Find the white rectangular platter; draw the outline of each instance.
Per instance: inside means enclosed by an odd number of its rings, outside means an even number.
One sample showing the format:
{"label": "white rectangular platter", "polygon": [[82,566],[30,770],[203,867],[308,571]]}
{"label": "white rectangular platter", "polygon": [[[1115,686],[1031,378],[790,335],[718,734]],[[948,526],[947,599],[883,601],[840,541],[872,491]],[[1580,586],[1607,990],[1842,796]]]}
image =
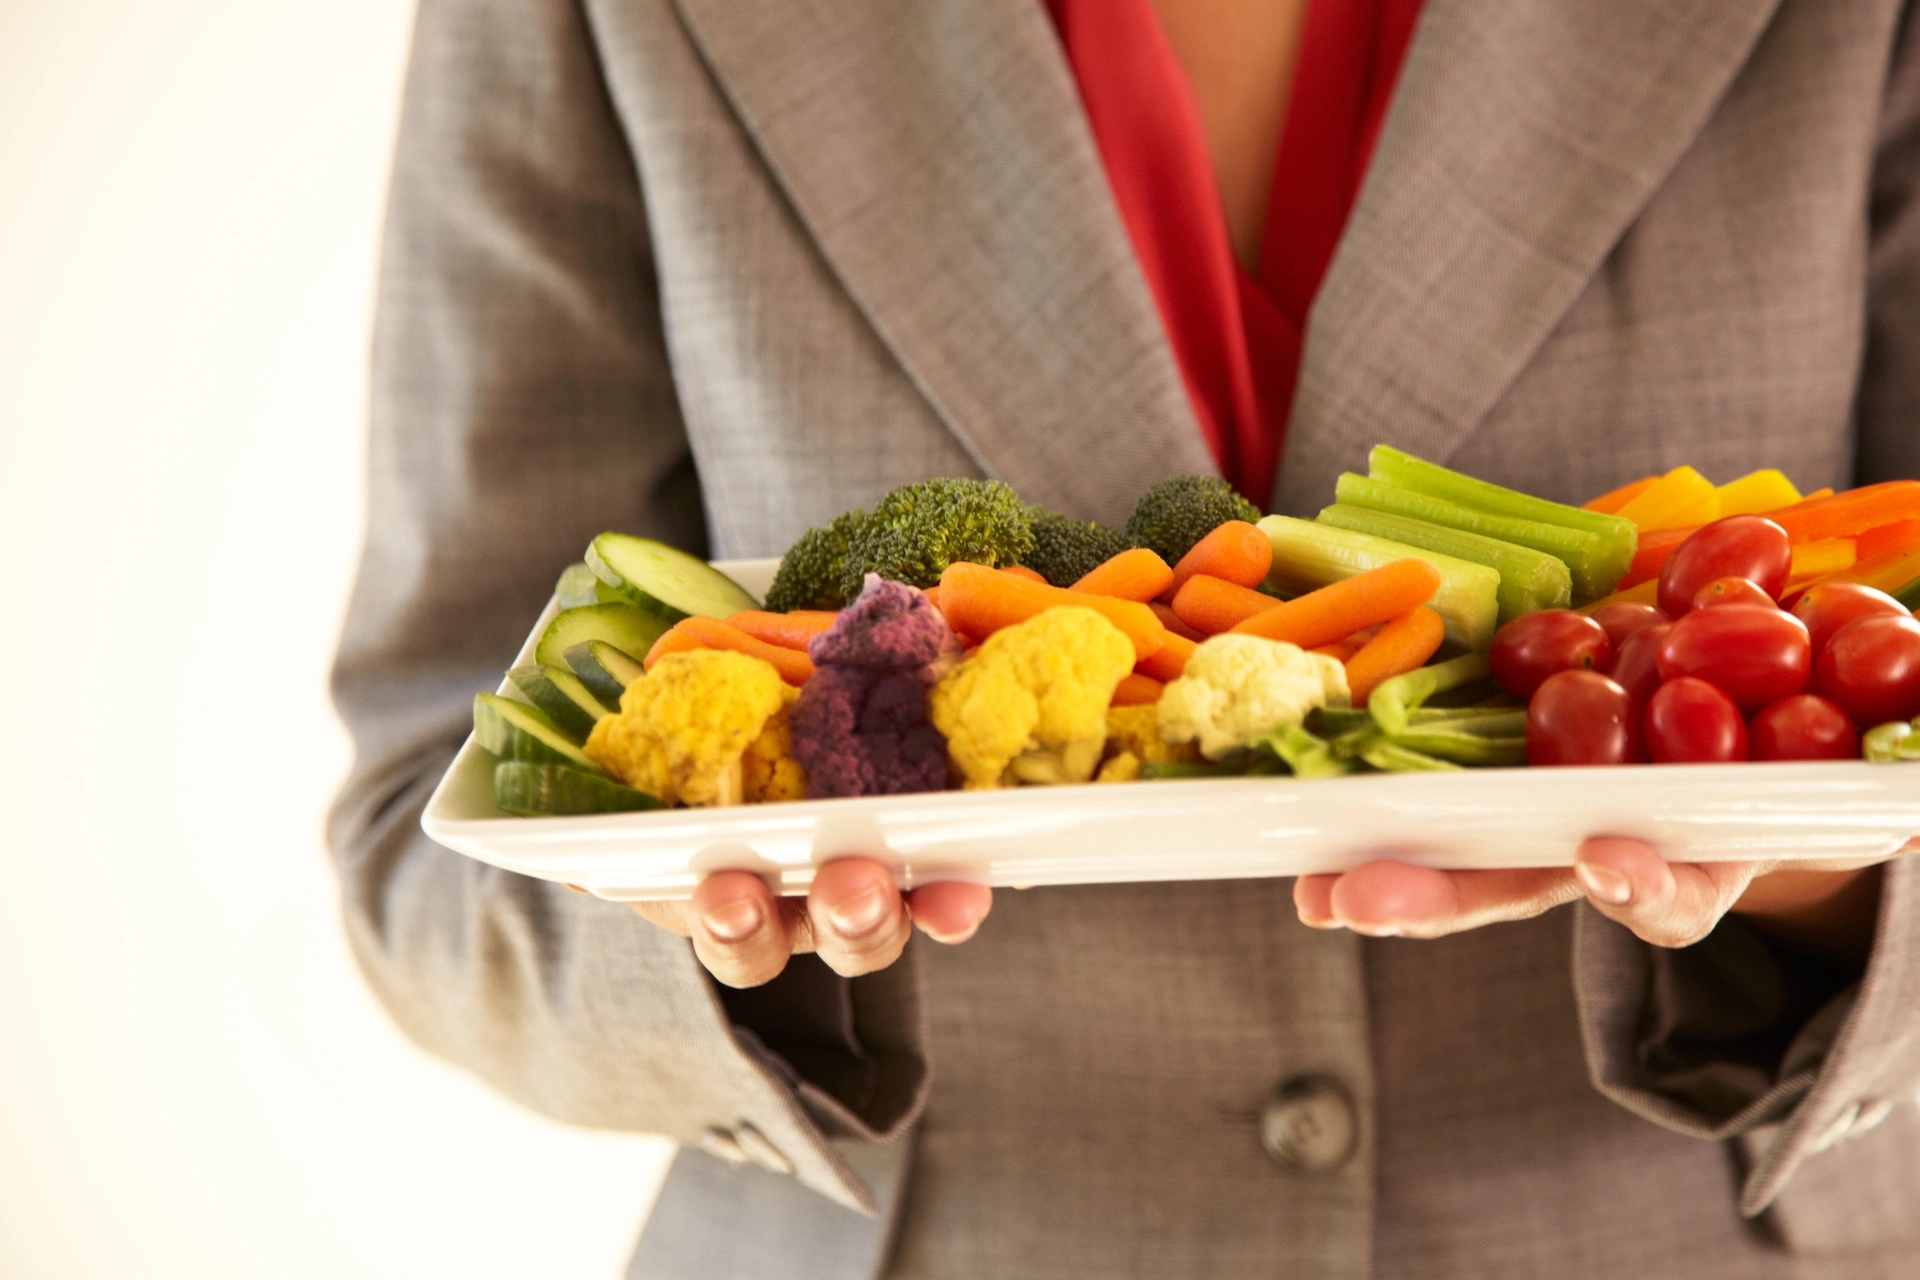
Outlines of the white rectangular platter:
{"label": "white rectangular platter", "polygon": [[[510,871],[573,884],[609,900],[684,899],[702,874],[731,869],[758,871],[781,894],[804,894],[818,865],[856,853],[891,865],[902,888],[944,879],[1006,886],[1287,876],[1342,870],[1385,856],[1449,869],[1567,865],[1582,838],[1603,833],[1648,839],[1673,860],[1846,859],[1887,856],[1920,831],[1920,766],[1850,762],[1479,770],[1440,774],[1367,775],[1310,781],[1273,777],[1016,789],[559,818],[505,816],[492,804],[492,759],[469,738],[428,803],[422,829],[441,845]],[[717,564],[756,595],[764,594],[775,561],[738,561]],[[551,601],[514,663],[526,663],[556,606]]]}

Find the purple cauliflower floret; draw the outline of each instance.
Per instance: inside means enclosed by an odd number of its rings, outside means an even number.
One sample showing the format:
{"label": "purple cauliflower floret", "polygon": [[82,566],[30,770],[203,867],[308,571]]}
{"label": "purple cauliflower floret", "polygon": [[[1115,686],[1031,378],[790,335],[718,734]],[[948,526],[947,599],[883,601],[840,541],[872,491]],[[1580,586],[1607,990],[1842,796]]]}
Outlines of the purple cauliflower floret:
{"label": "purple cauliflower floret", "polygon": [[839,665],[886,671],[916,670],[934,663],[946,652],[959,652],[959,641],[936,608],[918,588],[868,574],[861,594],[840,614],[833,628],[814,638],[807,649],[816,666]]}
{"label": "purple cauliflower floret", "polygon": [[806,769],[808,798],[903,794],[944,789],[949,771],[945,739],[926,719],[925,688],[961,649],[957,638],[920,590],[870,574],[859,598],[842,612],[833,629],[814,639],[808,650],[817,667],[790,714],[793,757]]}

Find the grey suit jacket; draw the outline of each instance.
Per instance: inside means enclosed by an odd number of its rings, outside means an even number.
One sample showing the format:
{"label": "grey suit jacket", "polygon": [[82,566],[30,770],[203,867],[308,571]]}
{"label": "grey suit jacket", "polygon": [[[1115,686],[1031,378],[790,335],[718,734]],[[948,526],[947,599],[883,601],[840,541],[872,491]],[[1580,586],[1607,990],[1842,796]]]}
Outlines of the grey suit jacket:
{"label": "grey suit jacket", "polygon": [[[1039,0],[423,0],[394,181],[377,332],[370,535],[335,682],[360,752],[332,824],[349,931],[370,983],[416,1040],[564,1121],[668,1133],[685,1144],[631,1271],[646,1277],[1883,1277],[1920,1275],[1920,878],[1894,866],[1866,973],[1834,973],[1776,948],[1736,918],[1687,952],[1658,953],[1583,908],[1438,942],[1366,941],[1298,926],[1284,881],[1095,887],[1003,895],[981,936],[960,949],[915,943],[894,969],[849,983],[805,959],[759,992],[719,991],[681,942],[616,907],[484,867],[424,841],[418,812],[466,729],[468,698],[497,679],[561,567],[604,527],[733,555],[775,554],[804,527],[928,474],[999,475],[1045,506],[1116,521],[1150,479],[1211,467]],[[1920,474],[1920,34],[1897,1],[1428,0],[1371,173],[1314,311],[1274,509],[1310,512],[1376,440],[1566,500],[1686,461],[1719,476],[1780,464],[1805,486]],[[1314,1177],[1267,1157],[1258,1130],[1277,1086],[1307,1076],[1336,1082],[1359,1128],[1352,1158]]]}

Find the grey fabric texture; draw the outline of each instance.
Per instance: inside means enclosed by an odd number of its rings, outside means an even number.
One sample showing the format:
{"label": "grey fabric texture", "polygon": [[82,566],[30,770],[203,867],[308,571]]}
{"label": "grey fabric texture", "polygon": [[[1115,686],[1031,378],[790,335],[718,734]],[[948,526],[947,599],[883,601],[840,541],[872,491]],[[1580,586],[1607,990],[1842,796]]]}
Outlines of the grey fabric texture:
{"label": "grey fabric texture", "polygon": [[[1211,467],[1041,4],[1036,1],[423,0],[397,158],[376,333],[369,538],[334,682],[358,757],[331,823],[349,935],[371,985],[411,1036],[532,1107],[574,1123],[665,1133],[688,1145],[750,1126],[795,1173],[732,1167],[690,1150],[679,1159],[631,1274],[943,1277],[1877,1277],[1920,1273],[1912,1093],[1920,1082],[1915,867],[1890,868],[1870,966],[1823,986],[1731,926],[1695,952],[1662,957],[1584,909],[1434,943],[1370,942],[1300,928],[1283,882],[1092,887],[1003,894],[982,936],[960,949],[916,942],[893,970],[845,983],[805,960],[763,993],[721,996],[682,942],[609,905],[483,867],[425,841],[418,812],[464,734],[472,692],[494,685],[562,568],[604,527],[730,555],[777,554],[800,530],[924,475],[996,475],[1060,510],[1117,521],[1152,478]],[[1429,0],[1368,180],[1313,314],[1275,508],[1309,512],[1381,440],[1538,492],[1573,499],[1683,461],[1722,475],[1780,464],[1805,486],[1920,475],[1920,75],[1912,21],[1895,0],[1730,0],[1710,6]],[[1277,1166],[1258,1145],[1260,1108],[1284,1080],[1331,1075],[1357,1103],[1361,1146],[1344,1169],[1312,1179]],[[1737,1002],[1754,1020],[1722,1057],[1708,1047]]]}

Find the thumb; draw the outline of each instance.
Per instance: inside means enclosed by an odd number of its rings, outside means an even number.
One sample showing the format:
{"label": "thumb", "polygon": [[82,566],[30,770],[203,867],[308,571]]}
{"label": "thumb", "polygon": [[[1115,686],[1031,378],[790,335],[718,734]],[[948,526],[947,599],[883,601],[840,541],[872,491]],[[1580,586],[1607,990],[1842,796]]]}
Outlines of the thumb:
{"label": "thumb", "polygon": [[1653,846],[1641,840],[1599,836],[1583,843],[1576,856],[1574,871],[1589,902],[1601,914],[1627,928],[1644,941],[1662,947],[1685,947],[1706,938],[1759,870],[1755,863],[1676,864],[1667,862]]}

